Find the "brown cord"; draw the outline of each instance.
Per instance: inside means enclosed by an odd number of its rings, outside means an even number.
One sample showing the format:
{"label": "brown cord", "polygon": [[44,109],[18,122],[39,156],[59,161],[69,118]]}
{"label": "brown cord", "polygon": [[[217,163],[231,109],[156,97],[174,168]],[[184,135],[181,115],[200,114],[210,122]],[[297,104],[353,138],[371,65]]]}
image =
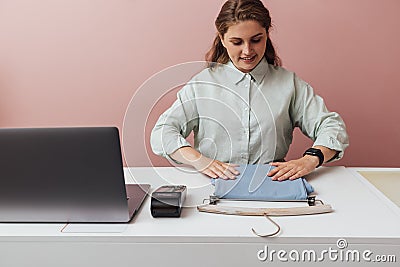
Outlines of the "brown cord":
{"label": "brown cord", "polygon": [[255,232],[254,228],[251,229],[254,234],[260,237],[271,237],[279,233],[281,230],[280,226],[274,221],[265,213],[264,212],[264,217],[265,217],[277,227],[277,230],[275,232],[268,234],[259,234],[256,230]]}

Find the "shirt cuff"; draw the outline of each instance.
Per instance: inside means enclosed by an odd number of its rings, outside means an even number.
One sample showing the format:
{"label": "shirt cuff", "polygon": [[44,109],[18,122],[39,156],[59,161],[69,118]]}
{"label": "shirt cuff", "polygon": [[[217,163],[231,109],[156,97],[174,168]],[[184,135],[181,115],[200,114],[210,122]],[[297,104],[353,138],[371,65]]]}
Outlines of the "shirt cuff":
{"label": "shirt cuff", "polygon": [[345,148],[349,145],[348,144],[340,142],[340,141],[330,136],[323,136],[319,137],[318,137],[316,141],[314,142],[313,146],[323,146],[333,150],[335,150],[339,152],[331,159],[325,162],[330,162],[338,160],[342,158],[344,153]]}

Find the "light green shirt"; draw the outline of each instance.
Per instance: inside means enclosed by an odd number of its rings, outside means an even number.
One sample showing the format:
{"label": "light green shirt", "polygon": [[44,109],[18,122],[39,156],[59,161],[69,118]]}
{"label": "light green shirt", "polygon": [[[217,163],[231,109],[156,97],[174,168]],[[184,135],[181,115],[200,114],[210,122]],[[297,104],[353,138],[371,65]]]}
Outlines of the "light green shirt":
{"label": "light green shirt", "polygon": [[339,151],[337,159],[343,156],[343,152],[348,145],[348,137],[343,121],[337,113],[328,111],[322,98],[314,94],[312,87],[293,73],[283,68],[269,65],[264,58],[251,72],[247,74],[240,71],[230,62],[226,64],[203,70],[189,81],[177,94],[177,99],[171,107],[160,116],[151,134],[151,145],[155,154],[166,157],[180,148],[186,146],[193,146],[185,139],[193,130],[194,134],[194,148],[205,156],[225,162],[240,164],[262,164],[285,157],[292,141],[292,134],[295,127],[300,127],[301,131],[313,140],[315,145],[321,145]]}

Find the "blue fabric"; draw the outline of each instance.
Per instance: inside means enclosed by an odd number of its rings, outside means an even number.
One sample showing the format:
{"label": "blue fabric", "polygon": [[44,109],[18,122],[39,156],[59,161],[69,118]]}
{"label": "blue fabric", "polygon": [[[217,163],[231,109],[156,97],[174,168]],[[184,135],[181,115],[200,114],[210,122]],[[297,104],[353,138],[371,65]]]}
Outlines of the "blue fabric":
{"label": "blue fabric", "polygon": [[307,199],[309,193],[314,191],[313,187],[303,178],[295,179],[297,180],[274,181],[266,174],[275,167],[267,164],[265,165],[241,165],[235,168],[241,173],[235,180],[213,179],[211,181],[215,188],[214,194],[219,198],[233,199],[256,200],[268,201],[281,200],[303,200]]}

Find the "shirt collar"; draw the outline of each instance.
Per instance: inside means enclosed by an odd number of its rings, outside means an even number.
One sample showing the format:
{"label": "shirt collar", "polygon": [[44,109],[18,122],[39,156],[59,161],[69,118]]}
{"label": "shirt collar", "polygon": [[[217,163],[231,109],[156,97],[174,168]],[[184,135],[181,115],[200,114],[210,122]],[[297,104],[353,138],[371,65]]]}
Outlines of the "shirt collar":
{"label": "shirt collar", "polygon": [[[249,73],[252,77],[257,83],[258,84],[260,84],[263,80],[268,71],[268,63],[264,56],[263,58],[253,70]],[[236,67],[230,59],[226,64],[232,72],[231,74],[232,79],[235,83],[236,84],[243,80],[245,78],[246,74],[237,69]]]}

